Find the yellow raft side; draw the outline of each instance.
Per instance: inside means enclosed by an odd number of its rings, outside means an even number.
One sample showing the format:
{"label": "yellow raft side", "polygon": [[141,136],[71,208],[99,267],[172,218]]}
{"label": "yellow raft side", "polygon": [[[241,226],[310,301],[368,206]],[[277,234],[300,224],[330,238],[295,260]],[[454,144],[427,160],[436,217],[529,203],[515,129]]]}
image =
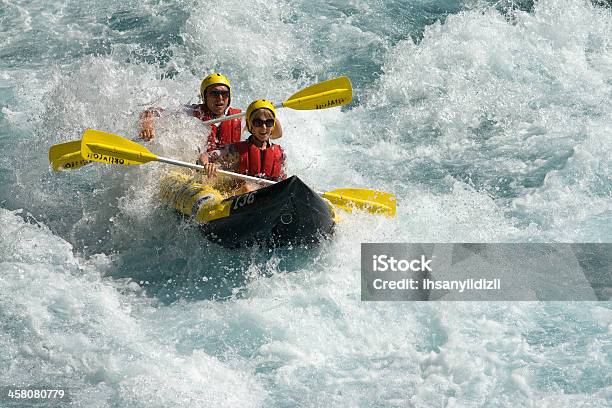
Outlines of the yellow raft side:
{"label": "yellow raft side", "polygon": [[224,197],[219,191],[205,184],[200,183],[192,176],[176,172],[173,172],[166,175],[160,184],[160,196],[162,200],[184,215],[191,216],[199,223],[206,223],[221,218],[230,216],[231,200],[224,202]]}

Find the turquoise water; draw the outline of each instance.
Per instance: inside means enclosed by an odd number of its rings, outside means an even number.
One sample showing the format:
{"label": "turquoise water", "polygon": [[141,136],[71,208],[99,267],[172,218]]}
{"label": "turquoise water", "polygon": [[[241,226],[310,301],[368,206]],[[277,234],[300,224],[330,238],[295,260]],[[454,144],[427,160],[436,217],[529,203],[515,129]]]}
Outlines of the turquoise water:
{"label": "turquoise water", "polygon": [[[487,406],[606,406],[612,398],[610,370],[612,314],[609,303],[364,303],[359,300],[360,242],[610,242],[612,214],[612,9],[582,1],[499,2],[307,1],[228,1],[211,4],[201,1],[44,2],[8,0],[0,3],[0,337],[0,386],[51,385],[69,387],[76,407],[250,406]],[[281,142],[288,155],[290,171],[318,190],[357,186],[395,192],[400,202],[395,220],[359,215],[346,216],[333,239],[315,248],[247,248],[233,252],[204,241],[193,224],[181,220],[155,199],[156,183],[166,167],[160,163],[131,168],[89,166],[73,172],[52,173],[46,156],[50,145],[79,138],[85,128],[96,128],[131,137],[136,136],[138,115],[147,106],[167,107],[150,150],[168,157],[192,160],[203,130],[197,122],[176,113],[182,104],[196,101],[200,78],[217,69],[232,79],[234,106],[243,107],[259,96],[279,102],[311,83],[345,74],[353,81],[355,101],[341,110],[280,112],[285,134]]]}

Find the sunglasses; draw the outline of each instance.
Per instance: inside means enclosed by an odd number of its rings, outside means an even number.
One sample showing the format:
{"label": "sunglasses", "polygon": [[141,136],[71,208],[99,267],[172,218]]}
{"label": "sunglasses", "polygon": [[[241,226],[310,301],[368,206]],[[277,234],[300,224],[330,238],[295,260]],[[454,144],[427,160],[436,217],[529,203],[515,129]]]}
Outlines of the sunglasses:
{"label": "sunglasses", "polygon": [[217,97],[228,98],[230,93],[229,91],[219,90],[212,90],[208,92],[208,95],[213,95],[211,96]]}
{"label": "sunglasses", "polygon": [[275,123],[275,120],[273,119],[268,119],[264,120],[257,118],[252,120],[252,125],[255,127],[260,127],[264,124],[269,128],[273,127]]}

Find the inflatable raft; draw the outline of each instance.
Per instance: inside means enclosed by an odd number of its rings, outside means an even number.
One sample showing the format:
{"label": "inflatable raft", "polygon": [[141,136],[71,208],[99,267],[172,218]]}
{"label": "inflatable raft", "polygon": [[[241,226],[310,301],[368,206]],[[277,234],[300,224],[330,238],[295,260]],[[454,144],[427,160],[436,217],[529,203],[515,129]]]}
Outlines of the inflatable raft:
{"label": "inflatable raft", "polygon": [[226,247],[236,247],[258,243],[263,243],[280,246],[318,242],[322,238],[332,234],[337,217],[332,205],[311,189],[296,176],[291,177],[281,182],[244,194],[226,198],[218,191],[182,173],[170,173],[161,181],[160,190],[161,199],[183,215],[191,217],[201,226],[203,232],[212,240]]}

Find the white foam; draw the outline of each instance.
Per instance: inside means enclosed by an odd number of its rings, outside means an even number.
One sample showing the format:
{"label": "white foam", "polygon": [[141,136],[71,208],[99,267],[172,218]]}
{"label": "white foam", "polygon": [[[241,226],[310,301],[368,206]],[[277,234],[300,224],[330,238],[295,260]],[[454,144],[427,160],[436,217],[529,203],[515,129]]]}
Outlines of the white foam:
{"label": "white foam", "polygon": [[2,375],[4,383],[44,383],[51,376],[66,386],[75,387],[73,400],[86,401],[90,392],[95,392],[83,383],[98,384],[100,393],[106,398],[117,399],[120,404],[143,406],[147,403],[180,406],[234,404],[256,406],[264,394],[248,373],[235,372],[204,352],[196,351],[189,355],[178,355],[174,347],[165,345],[166,340],[150,336],[150,320],[142,318],[151,312],[151,301],[137,297],[134,293],[120,294],[118,283],[103,279],[98,270],[108,263],[96,256],[89,263],[73,256],[70,245],[52,234],[43,226],[27,224],[15,214],[1,209],[2,225],[9,227],[10,236],[3,237],[1,251],[2,255],[0,287],[3,319],[6,323],[3,338],[7,368]]}
{"label": "white foam", "polygon": [[[490,10],[464,11],[426,29],[422,43],[406,40],[394,43],[358,21],[361,10],[377,24],[376,12],[386,8],[375,2],[352,2],[348,11],[340,4],[233,1],[216,4],[197,2],[183,7],[188,16],[181,43],[171,45],[168,64],[147,64],[138,58],[145,51],[132,31],[120,45],[117,33],[100,32],[97,23],[57,26],[58,16],[70,16],[70,10],[52,6],[45,15],[29,11],[37,25],[54,34],[62,30],[85,47],[99,39],[115,39],[108,53],[62,59],[56,64],[43,54],[38,63],[0,73],[16,93],[3,112],[28,145],[10,147],[25,158],[13,164],[2,207],[25,208],[49,226],[25,223],[21,215],[1,209],[0,313],[6,314],[0,335],[3,382],[37,383],[52,377],[76,389],[76,400],[84,406],[184,406],[329,406],[604,405],[611,392],[594,374],[610,371],[606,350],[611,328],[609,309],[588,304],[372,303],[359,301],[360,242],[606,240],[611,198],[606,190],[610,156],[610,13],[581,2],[538,1],[534,13],[515,12],[510,19]],[[354,82],[363,104],[343,112],[338,109],[315,112],[282,110],[289,169],[320,190],[357,186],[395,192],[399,199],[397,219],[388,219],[361,214],[344,215],[333,239],[309,251],[226,251],[204,241],[194,226],[177,220],[170,210],[156,206],[154,195],[161,165],[154,164],[128,169],[92,165],[71,173],[49,174],[46,161],[48,145],[77,138],[89,126],[134,138],[140,111],[152,105],[168,109],[158,121],[158,139],[147,145],[155,153],[188,160],[204,130],[196,121],[173,113],[195,97],[202,76],[215,69],[228,73],[235,87],[235,105],[241,107],[261,95],[279,102],[306,85],[324,79],[353,52],[381,46],[386,53],[380,80],[370,83]],[[521,179],[546,165],[552,154],[571,151],[571,157],[547,171],[541,184],[531,187],[511,186],[517,196],[507,197],[460,175],[467,169],[496,181],[505,176]],[[167,21],[164,5],[147,5],[142,13],[161,25]],[[225,301],[210,300],[200,292],[219,293],[224,290],[235,296]],[[229,284],[234,273],[246,271],[246,283]],[[322,26],[337,42],[316,38]],[[183,300],[166,304],[182,296],[181,283],[189,289]],[[313,6],[326,10],[324,20],[314,13]],[[298,34],[295,21],[310,22]],[[32,112],[28,122],[16,112]]]}

